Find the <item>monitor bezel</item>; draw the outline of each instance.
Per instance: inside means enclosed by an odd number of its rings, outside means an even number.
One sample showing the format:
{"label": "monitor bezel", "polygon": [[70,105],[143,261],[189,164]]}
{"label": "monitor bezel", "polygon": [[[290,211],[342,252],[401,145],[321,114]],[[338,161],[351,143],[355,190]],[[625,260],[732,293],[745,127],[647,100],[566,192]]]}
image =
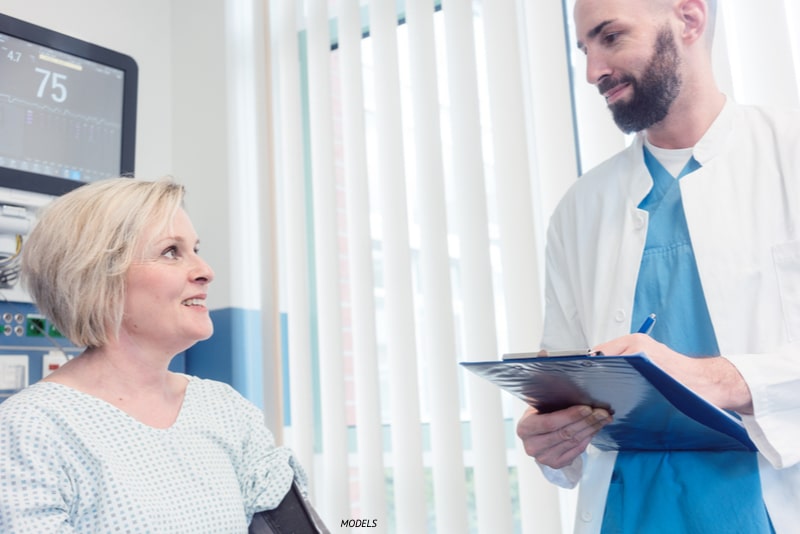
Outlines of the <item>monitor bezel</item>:
{"label": "monitor bezel", "polygon": [[[121,141],[120,176],[132,176],[134,172],[138,78],[138,65],[131,56],[49,29],[0,13],[0,33],[114,68],[124,72]],[[0,167],[0,187],[22,190],[57,196],[83,185],[85,182],[3,167]]]}

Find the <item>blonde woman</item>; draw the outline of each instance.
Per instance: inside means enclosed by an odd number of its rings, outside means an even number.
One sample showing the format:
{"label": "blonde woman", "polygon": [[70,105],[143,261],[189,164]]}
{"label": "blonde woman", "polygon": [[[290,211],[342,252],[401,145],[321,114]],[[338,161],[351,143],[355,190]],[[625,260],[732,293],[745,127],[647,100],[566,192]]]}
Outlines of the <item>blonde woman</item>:
{"label": "blonde woman", "polygon": [[168,371],[171,358],[214,332],[205,300],[215,273],[198,253],[199,239],[183,206],[184,188],[168,179],[154,182],[118,178],[83,186],[55,200],[45,209],[23,248],[23,279],[37,306],[73,344],[87,348],[51,375],[0,404],[0,532],[246,532],[253,514],[277,507],[296,480],[304,488],[305,476],[288,449],[276,446],[259,410],[226,384]]}

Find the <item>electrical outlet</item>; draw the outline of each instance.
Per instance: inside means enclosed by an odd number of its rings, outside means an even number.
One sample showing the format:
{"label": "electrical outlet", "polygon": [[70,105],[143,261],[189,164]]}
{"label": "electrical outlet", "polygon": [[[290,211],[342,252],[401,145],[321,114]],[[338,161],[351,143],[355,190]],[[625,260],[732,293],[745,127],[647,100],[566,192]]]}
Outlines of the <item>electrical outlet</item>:
{"label": "electrical outlet", "polygon": [[44,317],[37,315],[28,315],[26,322],[26,336],[31,337],[42,337],[45,335],[46,321]]}
{"label": "electrical outlet", "polygon": [[48,323],[47,334],[50,337],[55,337],[59,338],[63,337],[63,335],[52,323]]}
{"label": "electrical outlet", "polygon": [[67,357],[62,351],[52,350],[44,355],[42,361],[42,378],[44,378],[59,368],[67,362]]}
{"label": "electrical outlet", "polygon": [[0,356],[0,390],[3,390],[4,395],[0,395],[0,399],[29,385],[29,359],[28,355],[23,355],[4,354]]}

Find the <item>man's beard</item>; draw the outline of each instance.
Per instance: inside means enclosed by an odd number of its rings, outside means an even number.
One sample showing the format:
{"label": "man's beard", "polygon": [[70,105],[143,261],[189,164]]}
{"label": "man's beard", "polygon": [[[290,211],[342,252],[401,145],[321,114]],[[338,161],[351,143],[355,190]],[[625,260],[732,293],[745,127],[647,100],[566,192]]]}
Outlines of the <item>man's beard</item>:
{"label": "man's beard", "polygon": [[613,79],[605,79],[597,86],[601,94],[622,83],[629,83],[632,89],[632,95],[629,101],[619,101],[608,106],[617,125],[625,134],[644,130],[664,119],[668,113],[671,105],[678,95],[683,81],[678,72],[680,60],[673,35],[668,28],[662,28],[657,35],[654,52],[647,66],[639,79],[629,74]]}

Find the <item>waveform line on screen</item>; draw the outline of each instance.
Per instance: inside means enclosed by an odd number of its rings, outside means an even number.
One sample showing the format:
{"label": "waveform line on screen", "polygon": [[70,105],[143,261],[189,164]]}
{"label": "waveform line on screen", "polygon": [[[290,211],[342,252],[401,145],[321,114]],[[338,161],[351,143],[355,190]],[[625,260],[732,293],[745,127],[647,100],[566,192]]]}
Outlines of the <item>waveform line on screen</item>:
{"label": "waveform line on screen", "polygon": [[59,115],[66,118],[75,119],[91,123],[98,126],[109,126],[117,129],[121,128],[121,122],[117,122],[94,116],[85,115],[56,107],[41,104],[37,102],[29,101],[21,98],[6,94],[0,92],[0,101],[5,100],[8,104],[17,106],[21,104],[25,106],[32,107],[45,112],[55,115]]}

